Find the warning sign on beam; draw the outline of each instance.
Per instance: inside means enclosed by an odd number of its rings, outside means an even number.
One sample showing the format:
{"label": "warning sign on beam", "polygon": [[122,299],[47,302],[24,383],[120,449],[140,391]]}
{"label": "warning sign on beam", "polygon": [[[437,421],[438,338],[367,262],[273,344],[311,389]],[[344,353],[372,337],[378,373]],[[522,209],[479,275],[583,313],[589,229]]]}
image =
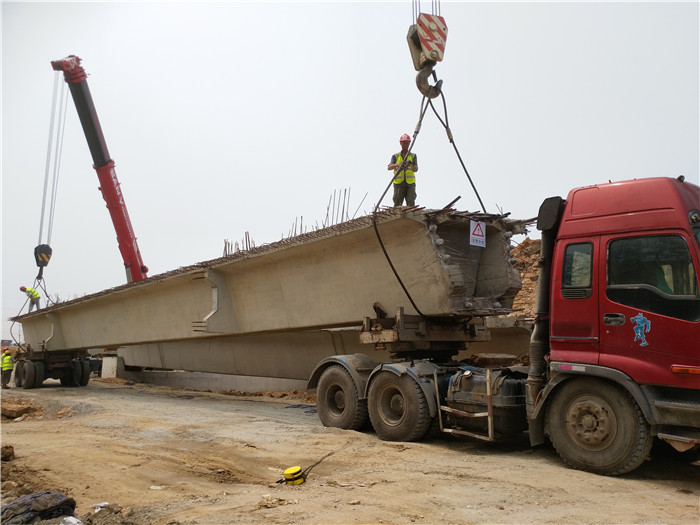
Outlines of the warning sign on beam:
{"label": "warning sign on beam", "polygon": [[481,221],[470,221],[470,245],[474,246],[478,246],[485,247],[486,244],[485,239],[485,223]]}

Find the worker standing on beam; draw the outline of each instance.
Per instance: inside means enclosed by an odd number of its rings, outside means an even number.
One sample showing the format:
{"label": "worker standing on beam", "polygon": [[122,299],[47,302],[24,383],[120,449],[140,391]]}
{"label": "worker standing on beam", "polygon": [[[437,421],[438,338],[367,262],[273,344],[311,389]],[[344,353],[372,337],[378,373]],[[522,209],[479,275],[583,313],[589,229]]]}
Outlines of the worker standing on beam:
{"label": "worker standing on beam", "polygon": [[401,151],[393,155],[387,170],[394,170],[394,178],[393,182],[394,188],[393,202],[395,207],[402,206],[404,198],[407,206],[414,206],[416,197],[415,174],[418,170],[417,156],[414,152],[408,153],[411,137],[407,134],[403,134],[399,140],[401,147]]}
{"label": "worker standing on beam", "polygon": [[26,294],[30,301],[29,308],[29,314],[35,306],[37,310],[40,309],[40,295],[36,289],[29,287],[21,286],[20,290]]}

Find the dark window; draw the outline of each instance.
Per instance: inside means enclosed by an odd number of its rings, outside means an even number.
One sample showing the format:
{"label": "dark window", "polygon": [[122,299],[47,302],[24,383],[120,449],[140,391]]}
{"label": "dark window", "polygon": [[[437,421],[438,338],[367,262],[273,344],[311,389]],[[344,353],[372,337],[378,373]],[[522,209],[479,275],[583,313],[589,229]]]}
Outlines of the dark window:
{"label": "dark window", "polygon": [[608,246],[607,296],[610,300],[636,308],[663,315],[693,321],[700,320],[700,299],[698,292],[697,276],[690,255],[687,244],[683,237],[676,235],[658,235],[612,240]]}
{"label": "dark window", "polygon": [[592,268],[593,246],[591,243],[577,243],[568,245],[565,250],[562,277],[562,297],[567,299],[584,298],[591,297],[592,291]]}

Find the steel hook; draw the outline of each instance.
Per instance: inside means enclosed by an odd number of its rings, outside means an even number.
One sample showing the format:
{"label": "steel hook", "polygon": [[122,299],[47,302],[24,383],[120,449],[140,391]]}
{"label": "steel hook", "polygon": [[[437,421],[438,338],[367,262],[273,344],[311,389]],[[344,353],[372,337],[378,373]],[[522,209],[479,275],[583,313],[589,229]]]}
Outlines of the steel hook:
{"label": "steel hook", "polygon": [[430,85],[428,79],[431,75],[435,76],[433,70],[434,63],[428,63],[419,71],[416,77],[416,84],[420,92],[426,97],[432,99],[438,97],[441,92],[442,80],[436,81],[436,85],[432,86]]}

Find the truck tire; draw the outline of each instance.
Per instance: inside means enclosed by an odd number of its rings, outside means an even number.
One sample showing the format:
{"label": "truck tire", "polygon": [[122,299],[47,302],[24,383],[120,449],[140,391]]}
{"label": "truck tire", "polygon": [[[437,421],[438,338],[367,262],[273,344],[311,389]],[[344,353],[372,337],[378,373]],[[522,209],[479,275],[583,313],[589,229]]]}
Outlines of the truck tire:
{"label": "truck tire", "polygon": [[63,374],[60,378],[60,382],[62,386],[69,387],[75,386],[74,380],[74,376],[72,362],[69,362],[67,367],[64,370]]}
{"label": "truck tire", "polygon": [[34,362],[35,367],[34,388],[38,388],[42,386],[44,379],[45,366],[43,362]]}
{"label": "truck tire", "polygon": [[592,378],[566,380],[549,404],[546,416],[547,429],[555,449],[567,465],[577,469],[605,475],[620,475],[634,470],[645,460],[652,446],[652,438],[649,427],[638,405],[627,391],[611,383]]}
{"label": "truck tire", "polygon": [[70,363],[70,381],[67,385],[73,387],[78,387],[81,385],[82,377],[82,367],[81,363],[79,359],[73,359]]}
{"label": "truck tire", "polygon": [[30,361],[26,361],[22,370],[22,375],[21,380],[23,389],[29,389],[34,388],[34,384],[36,375],[36,366],[34,362]]}
{"label": "truck tire", "polygon": [[335,365],[327,368],[320,377],[317,388],[317,410],[321,421],[324,426],[352,430],[359,430],[367,423],[368,413],[366,400],[361,400],[358,388],[347,370],[343,366]]}
{"label": "truck tire", "polygon": [[415,441],[420,439],[426,434],[431,422],[428,404],[424,392],[418,383],[411,377],[407,375],[398,376],[391,372],[381,372],[371,381],[368,397],[368,404],[370,419],[377,434],[382,440],[391,441]]}
{"label": "truck tire", "polygon": [[91,372],[90,367],[90,363],[86,358],[82,358],[79,360],[81,367],[81,376],[79,384],[82,388],[88,385]]}
{"label": "truck tire", "polygon": [[22,383],[24,367],[24,361],[18,361],[15,367],[14,374],[14,384],[16,388],[22,387]]}

